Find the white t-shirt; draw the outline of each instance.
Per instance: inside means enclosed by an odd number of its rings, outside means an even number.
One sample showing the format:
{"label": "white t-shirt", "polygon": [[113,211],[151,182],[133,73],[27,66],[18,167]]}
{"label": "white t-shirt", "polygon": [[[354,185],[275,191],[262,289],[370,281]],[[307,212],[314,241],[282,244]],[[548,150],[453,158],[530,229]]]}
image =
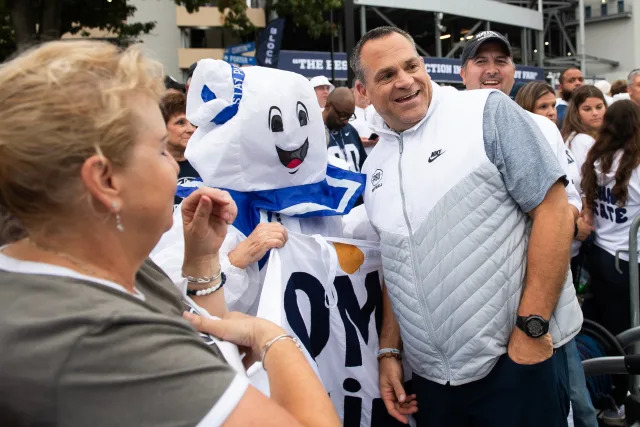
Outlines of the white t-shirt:
{"label": "white t-shirt", "polygon": [[556,125],[552,121],[545,117],[534,113],[529,112],[529,115],[537,125],[542,132],[545,138],[550,145],[553,152],[560,165],[565,172],[569,182],[565,188],[569,204],[575,207],[579,212],[582,208],[582,201],[578,190],[571,176],[572,170],[569,163],[569,159],[567,154],[562,136]]}
{"label": "white t-shirt", "polygon": [[[586,159],[588,153],[591,148],[595,142],[595,139],[589,135],[581,133],[569,137],[566,142],[568,147],[575,157],[574,159],[579,172]],[[576,183],[577,188],[580,188],[580,181]]]}
{"label": "white t-shirt", "polygon": [[[572,156],[573,162],[569,164],[574,166],[574,174],[571,178],[580,195],[584,195],[581,186],[581,168],[585,161],[589,151],[595,142],[594,138],[586,134],[579,134],[571,135],[567,140],[567,157]],[[572,258],[578,255],[582,242],[578,240],[574,240],[572,244],[571,253]]]}
{"label": "white t-shirt", "polygon": [[[636,167],[632,172],[627,188],[628,192],[627,200],[624,207],[620,207],[612,193],[613,188],[616,182],[615,177],[622,151],[620,150],[616,155],[609,171],[604,175],[600,170],[600,161],[596,161],[596,171],[598,182],[597,199],[594,206],[595,244],[614,256],[617,249],[629,250],[629,232],[631,224],[634,218],[640,215],[640,167]],[[627,252],[620,252],[620,258],[626,261],[630,260]]]}

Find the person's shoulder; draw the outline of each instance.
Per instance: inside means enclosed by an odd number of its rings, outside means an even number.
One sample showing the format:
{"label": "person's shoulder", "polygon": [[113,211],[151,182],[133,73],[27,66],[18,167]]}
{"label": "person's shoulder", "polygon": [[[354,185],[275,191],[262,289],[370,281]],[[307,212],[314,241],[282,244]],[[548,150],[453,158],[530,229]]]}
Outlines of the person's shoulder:
{"label": "person's shoulder", "polygon": [[556,98],[556,105],[555,103],[556,108],[560,106],[568,106],[568,103],[564,100],[561,98]]}
{"label": "person's shoulder", "polygon": [[536,124],[540,129],[544,135],[546,139],[551,142],[555,142],[562,139],[561,133],[556,124],[546,117],[527,111],[529,116]]}
{"label": "person's shoulder", "polygon": [[580,133],[574,136],[572,143],[574,144],[591,145],[595,142],[595,139],[591,136],[587,134],[583,133]]}

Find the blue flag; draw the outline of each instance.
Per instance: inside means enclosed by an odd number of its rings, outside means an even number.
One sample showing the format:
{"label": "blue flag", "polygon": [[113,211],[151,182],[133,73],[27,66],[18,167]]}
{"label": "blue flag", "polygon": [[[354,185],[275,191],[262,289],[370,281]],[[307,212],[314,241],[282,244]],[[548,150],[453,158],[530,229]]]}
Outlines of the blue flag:
{"label": "blue flag", "polygon": [[277,68],[284,27],[284,18],[280,18],[271,21],[265,29],[261,32],[255,57],[259,66]]}

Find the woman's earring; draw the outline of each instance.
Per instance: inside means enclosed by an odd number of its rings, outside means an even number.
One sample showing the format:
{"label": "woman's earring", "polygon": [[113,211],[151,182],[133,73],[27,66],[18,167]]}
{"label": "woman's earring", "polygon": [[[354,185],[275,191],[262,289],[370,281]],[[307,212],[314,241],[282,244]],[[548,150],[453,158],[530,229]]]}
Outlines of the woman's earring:
{"label": "woman's earring", "polygon": [[116,212],[115,211],[116,222],[116,227],[119,232],[124,232],[124,228],[121,221],[121,217],[118,211],[118,205],[114,200],[112,203],[112,207]]}

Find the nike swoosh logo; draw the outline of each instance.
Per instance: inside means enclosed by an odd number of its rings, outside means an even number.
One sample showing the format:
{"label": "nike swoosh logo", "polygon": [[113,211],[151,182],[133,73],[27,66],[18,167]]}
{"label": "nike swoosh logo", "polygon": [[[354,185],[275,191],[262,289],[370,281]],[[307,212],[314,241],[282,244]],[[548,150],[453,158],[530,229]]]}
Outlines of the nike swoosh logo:
{"label": "nike swoosh logo", "polygon": [[349,136],[350,132],[346,132],[348,133],[345,133],[345,136]]}
{"label": "nike swoosh logo", "polygon": [[432,152],[428,160],[428,163],[430,163],[434,161],[443,154],[444,154],[444,151],[438,150],[433,152]]}

